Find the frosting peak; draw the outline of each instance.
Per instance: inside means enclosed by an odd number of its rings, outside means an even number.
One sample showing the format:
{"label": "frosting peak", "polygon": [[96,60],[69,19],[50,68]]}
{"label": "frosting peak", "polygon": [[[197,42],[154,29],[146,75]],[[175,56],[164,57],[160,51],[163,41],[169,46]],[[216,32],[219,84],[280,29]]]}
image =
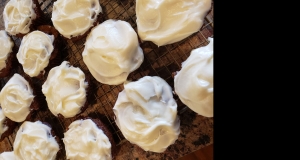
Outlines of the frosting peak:
{"label": "frosting peak", "polygon": [[161,152],[165,151],[167,147],[176,141],[180,132],[180,122],[177,113],[177,106],[176,102],[173,98],[171,87],[162,79],[159,77],[155,77],[146,76],[135,82],[124,83],[124,90],[118,94],[118,98],[114,107],[113,110],[116,116],[116,123],[127,140],[134,144],[136,144],[146,151]]}
{"label": "frosting peak", "polygon": [[137,18],[136,23],[137,23],[138,33],[141,39],[147,41],[151,41],[160,46],[177,42],[187,37],[193,33],[199,31],[199,30],[203,24],[204,17],[211,7],[211,0],[186,0],[182,1],[176,0],[136,0],[136,14]]}
{"label": "frosting peak", "polygon": [[47,103],[50,111],[57,117],[59,113],[66,118],[72,117],[80,112],[81,107],[83,107],[86,101],[86,89],[88,86],[87,82],[85,82],[85,75],[80,68],[74,67],[69,65],[69,62],[65,61],[59,66],[55,67],[51,69],[48,75],[47,79],[42,86],[42,91],[46,98]]}
{"label": "frosting peak", "polygon": [[81,1],[75,0],[58,0],[53,4],[52,19],[51,17],[54,27],[65,37],[70,38],[82,35],[83,34],[92,26],[94,22],[97,18],[97,16],[101,11],[102,13],[102,9],[99,3],[99,0],[79,0]]}
{"label": "frosting peak", "polygon": [[17,58],[20,64],[22,64],[24,72],[30,76],[33,77],[38,76],[42,70],[43,71],[47,66],[52,52],[54,48],[53,45],[54,37],[53,35],[49,35],[43,32],[39,31],[33,31],[23,37],[19,50],[17,54]]}
{"label": "frosting peak", "polygon": [[178,95],[181,101],[194,111],[199,114],[206,117],[213,117],[213,38],[207,38],[211,42],[207,46],[198,48],[193,50],[187,60],[182,63],[182,67],[175,77],[174,82],[174,86],[176,94]]}
{"label": "frosting peak", "polygon": [[0,73],[2,69],[6,67],[6,61],[9,56],[9,53],[13,52],[12,51],[12,47],[13,49],[14,44],[11,39],[4,30],[0,30]]}
{"label": "frosting peak", "polygon": [[95,79],[100,82],[106,84],[113,85],[117,85],[123,83],[127,78],[130,73],[135,70],[140,66],[144,59],[143,51],[140,47],[138,42],[138,38],[136,33],[128,22],[123,21],[119,20],[108,20],[93,28],[86,40],[84,50],[82,54],[84,62]]}
{"label": "frosting peak", "polygon": [[21,122],[24,121],[30,112],[30,107],[34,97],[32,88],[31,87],[27,81],[21,76],[19,74],[15,73],[5,85],[2,89],[0,93],[0,104],[2,108],[4,115],[13,121],[17,122]]}
{"label": "frosting peak", "polygon": [[16,135],[16,137],[13,145],[15,158],[17,160],[55,160],[57,152],[58,152],[59,148],[59,146],[55,139],[51,134],[51,128],[48,126],[39,121],[33,122],[25,121],[20,127]]}
{"label": "frosting peak", "polygon": [[30,26],[32,22],[36,17],[33,7],[34,9],[35,5],[32,0],[10,0],[6,5],[3,12],[3,17],[5,26],[5,30],[12,35],[15,35],[19,33],[25,34],[29,32],[30,30]]}
{"label": "frosting peak", "polygon": [[67,159],[74,160],[80,159],[95,160],[110,160],[112,159],[111,154],[111,144],[108,138],[104,133],[92,120],[88,119],[84,120],[77,120],[71,123],[67,132],[64,133],[63,143],[64,141],[66,151]]}

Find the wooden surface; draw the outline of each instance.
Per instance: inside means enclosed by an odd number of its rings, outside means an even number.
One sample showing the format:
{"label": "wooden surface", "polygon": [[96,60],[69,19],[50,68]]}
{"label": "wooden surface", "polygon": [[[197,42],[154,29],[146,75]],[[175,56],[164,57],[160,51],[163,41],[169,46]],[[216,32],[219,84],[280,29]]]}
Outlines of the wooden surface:
{"label": "wooden surface", "polygon": [[213,148],[213,144],[210,145],[205,147],[189,154],[182,157],[177,160],[213,160],[213,155],[214,151]]}

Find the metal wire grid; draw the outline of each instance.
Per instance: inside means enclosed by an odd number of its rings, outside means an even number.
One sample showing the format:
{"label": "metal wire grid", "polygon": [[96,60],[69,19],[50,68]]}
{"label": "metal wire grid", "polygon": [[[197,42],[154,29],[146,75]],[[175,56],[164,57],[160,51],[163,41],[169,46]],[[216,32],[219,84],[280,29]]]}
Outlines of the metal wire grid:
{"label": "metal wire grid", "polygon": [[[146,75],[153,76],[159,76],[165,80],[172,88],[174,91],[174,81],[172,77],[172,73],[180,70],[182,62],[186,60],[190,54],[191,50],[208,44],[208,37],[213,37],[213,3],[212,5],[212,9],[205,18],[203,26],[200,31],[179,42],[164,46],[158,47],[151,42],[141,42],[140,45],[144,53],[144,61],[139,68],[128,76],[128,80],[136,80]],[[95,87],[89,92],[93,94],[94,100],[82,115],[85,116],[89,116],[98,118],[105,123],[108,128],[112,133],[115,141],[118,146],[126,140],[114,122],[114,114],[112,109],[117,99],[118,95],[123,89],[123,85],[106,85],[98,82],[92,78],[92,82]],[[135,22],[136,18],[135,11],[135,0],[100,0],[100,4],[103,10],[105,20],[110,19],[114,19],[123,20],[129,22],[136,32],[137,30],[137,26]],[[78,67],[88,76],[92,77],[82,59],[81,54],[84,48],[84,44],[85,40],[81,40],[75,43],[69,40],[67,40],[64,45],[61,55],[65,60],[69,61],[71,65]],[[58,137],[63,137],[63,133],[69,125],[74,119],[73,118],[62,120],[57,119],[49,110],[43,110],[38,112],[36,119],[51,124]],[[53,0],[38,0],[46,17],[50,20],[53,6]],[[6,139],[1,142],[10,147],[4,149],[8,151],[13,149],[12,145],[19,126],[14,130],[14,133]],[[174,97],[178,105],[179,114],[184,113],[187,108],[175,95]],[[21,39],[14,37],[14,41],[18,47],[20,45]],[[64,149],[60,156],[58,155],[58,159],[65,159]],[[5,83],[1,79],[1,86]],[[41,84],[41,82],[36,82]]]}

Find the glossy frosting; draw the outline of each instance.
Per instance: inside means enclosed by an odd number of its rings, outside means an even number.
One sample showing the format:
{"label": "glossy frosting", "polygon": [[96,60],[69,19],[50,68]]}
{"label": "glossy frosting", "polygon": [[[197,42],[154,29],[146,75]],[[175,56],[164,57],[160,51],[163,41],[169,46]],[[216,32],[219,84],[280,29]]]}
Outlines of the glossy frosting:
{"label": "glossy frosting", "polygon": [[55,139],[52,135],[51,132],[51,128],[48,126],[39,121],[33,122],[25,121],[20,127],[18,131],[17,132],[13,146],[14,150],[15,158],[17,160],[55,160],[57,152],[58,152],[59,148],[59,146]]}
{"label": "glossy frosting", "polygon": [[140,47],[138,42],[138,38],[136,33],[128,22],[123,21],[119,20],[107,20],[93,29],[87,38],[84,50],[82,54],[84,62],[95,79],[100,82],[106,84],[113,85],[117,85],[123,83],[127,78],[130,72],[134,71],[140,66],[144,59],[143,51]]}
{"label": "glossy frosting", "polygon": [[34,97],[32,88],[31,87],[27,81],[21,76],[19,74],[15,73],[5,85],[2,89],[0,93],[0,104],[4,113],[4,115],[13,121],[17,122],[21,122],[24,121],[30,112],[30,107]]}
{"label": "glossy frosting", "polygon": [[0,138],[1,136],[8,128],[5,124],[4,126],[4,124],[6,117],[3,112],[1,108],[0,109]]}
{"label": "glossy frosting", "polygon": [[32,0],[10,0],[6,5],[3,12],[3,17],[5,28],[5,29],[9,34],[14,35],[18,34],[19,33],[25,34],[29,32],[30,30],[30,26],[32,22],[36,17],[36,15],[33,9],[34,7],[35,9],[35,5]]}
{"label": "glossy frosting", "polygon": [[108,138],[103,132],[92,120],[88,119],[84,120],[77,120],[71,123],[64,135],[63,141],[65,145],[65,147],[67,159],[74,160],[110,160],[112,159],[111,152],[111,144]]}
{"label": "glossy frosting", "polygon": [[69,65],[69,62],[65,61],[59,66],[55,67],[51,69],[48,75],[47,79],[42,86],[42,91],[46,98],[47,103],[50,111],[57,117],[59,113],[66,118],[72,117],[79,113],[81,108],[86,101],[86,89],[88,85],[85,81],[85,75],[80,68],[74,67]]}
{"label": "glossy frosting", "polygon": [[101,11],[102,13],[102,9],[99,3],[99,0],[83,0],[77,1],[79,0],[58,0],[53,4],[52,19],[51,17],[54,27],[65,37],[70,38],[78,36],[83,34],[92,26],[94,22],[97,18],[97,16]]}
{"label": "glossy frosting", "polygon": [[0,160],[15,160],[15,157],[13,151],[9,152],[4,152],[0,154]]}
{"label": "glossy frosting", "polygon": [[12,49],[14,45],[13,41],[11,39],[4,30],[0,30],[0,72],[1,74],[1,70],[6,67],[6,61],[9,56],[9,53],[13,52],[12,51]]}
{"label": "glossy frosting", "polygon": [[54,37],[53,35],[49,35],[43,32],[39,31],[33,31],[23,37],[19,50],[17,54],[17,58],[20,64],[22,64],[24,72],[27,74],[32,77],[38,76],[42,70],[43,71],[47,66],[52,52],[54,48],[53,45]]}
{"label": "glossy frosting", "polygon": [[136,0],[136,14],[137,18],[136,23],[137,23],[138,33],[141,39],[145,41],[151,41],[160,46],[173,43],[181,40],[187,37],[193,33],[199,31],[203,23],[204,18],[211,7],[211,0],[186,0],[182,1],[176,0]]}
{"label": "glossy frosting", "polygon": [[203,116],[208,117],[213,117],[213,38],[208,38],[209,42],[208,46],[198,48],[193,50],[187,60],[182,63],[182,67],[175,77],[174,84],[176,94],[178,95],[181,101],[194,111]]}
{"label": "glossy frosting", "polygon": [[180,132],[180,122],[177,113],[177,106],[176,102],[173,98],[171,87],[162,79],[159,77],[155,77],[146,76],[135,82],[128,82],[124,83],[124,90],[118,94],[118,98],[114,107],[113,110],[116,116],[116,123],[127,140],[134,144],[136,144],[146,151],[161,152],[165,151],[167,147],[176,141]]}

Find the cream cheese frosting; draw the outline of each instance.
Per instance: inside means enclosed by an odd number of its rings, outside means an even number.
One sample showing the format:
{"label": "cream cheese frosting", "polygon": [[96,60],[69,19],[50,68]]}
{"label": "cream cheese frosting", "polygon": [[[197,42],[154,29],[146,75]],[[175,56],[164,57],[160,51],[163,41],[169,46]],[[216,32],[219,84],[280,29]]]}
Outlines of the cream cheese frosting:
{"label": "cream cheese frosting", "polygon": [[59,114],[63,115],[66,118],[72,117],[80,112],[81,107],[83,107],[86,101],[86,88],[88,87],[88,83],[85,80],[85,75],[80,68],[74,67],[69,65],[69,62],[65,61],[59,66],[55,67],[51,69],[48,75],[47,79],[42,86],[42,91],[46,98],[49,110],[56,116]]}
{"label": "cream cheese frosting", "polygon": [[36,19],[36,15],[33,8],[35,8],[36,7],[32,0],[10,0],[6,5],[3,12],[3,17],[5,28],[5,29],[9,34],[14,35],[18,34],[19,33],[25,34],[29,32],[30,30],[30,25],[32,24],[32,20]]}
{"label": "cream cheese frosting", "polygon": [[1,108],[0,109],[0,138],[1,136],[8,128],[4,123],[6,119],[6,117],[3,112]]}
{"label": "cream cheese frosting", "polygon": [[187,37],[193,33],[197,32],[202,27],[204,18],[211,7],[211,0],[186,0],[182,1],[176,0],[136,0],[136,14],[137,18],[136,23],[137,23],[138,33],[141,39],[145,41],[151,41],[157,45],[160,46],[177,42]]}
{"label": "cream cheese frosting", "polygon": [[25,121],[20,127],[18,131],[17,132],[13,146],[14,150],[15,159],[18,160],[55,160],[57,152],[58,152],[59,148],[59,146],[55,139],[51,134],[51,128],[40,121],[33,122]]}
{"label": "cream cheese frosting", "polygon": [[1,47],[0,52],[0,72],[1,74],[1,70],[6,67],[6,61],[9,56],[9,55],[12,51],[12,49],[14,45],[13,41],[11,39],[4,30],[0,30],[0,49]]}
{"label": "cream cheese frosting", "polygon": [[124,83],[124,90],[118,94],[118,98],[113,109],[116,117],[115,121],[125,138],[132,143],[136,144],[146,151],[159,152],[157,153],[164,152],[168,146],[174,143],[177,139],[180,132],[180,121],[177,115],[177,106],[176,102],[173,98],[171,87],[162,78],[155,76],[154,77],[146,76],[135,82],[128,82]]}
{"label": "cream cheese frosting", "polygon": [[31,87],[27,81],[20,75],[16,73],[15,73],[5,85],[2,89],[0,93],[0,104],[2,108],[4,115],[13,121],[17,122],[21,122],[24,121],[30,112],[30,107],[34,97],[32,88]]}
{"label": "cream cheese frosting", "polygon": [[84,62],[95,79],[101,83],[111,85],[117,85],[123,83],[127,78],[130,73],[135,70],[140,66],[144,59],[143,51],[140,47],[138,42],[138,38],[136,33],[128,22],[123,21],[119,20],[108,20],[93,28],[86,40],[84,50],[82,54]]}
{"label": "cream cheese frosting", "polygon": [[16,56],[20,64],[22,64],[24,72],[30,76],[33,77],[38,76],[42,70],[43,71],[45,67],[46,68],[49,63],[49,60],[52,52],[54,48],[53,45],[54,37],[53,35],[49,35],[43,32],[39,31],[33,31],[23,37],[19,50]]}
{"label": "cream cheese frosting", "polygon": [[70,39],[70,38],[82,35],[83,34],[90,29],[97,18],[97,16],[101,11],[102,13],[102,9],[100,5],[99,0],[79,0],[81,1],[75,0],[57,0],[53,5],[52,17],[51,19],[55,28],[65,37]]}
{"label": "cream cheese frosting", "polygon": [[198,48],[193,50],[187,60],[182,63],[182,67],[180,71],[176,75],[174,79],[174,86],[176,94],[178,95],[181,101],[191,109],[200,115],[207,117],[213,117],[213,38],[208,37],[209,42],[208,46]]}
{"label": "cream cheese frosting", "polygon": [[15,160],[15,157],[13,151],[9,152],[4,152],[0,154],[0,160]]}
{"label": "cream cheese frosting", "polygon": [[110,160],[112,159],[111,152],[111,144],[109,140],[109,139],[99,127],[90,119],[83,120],[81,119],[82,120],[77,120],[71,123],[64,135],[63,141],[65,145],[65,147],[67,159],[72,160]]}

